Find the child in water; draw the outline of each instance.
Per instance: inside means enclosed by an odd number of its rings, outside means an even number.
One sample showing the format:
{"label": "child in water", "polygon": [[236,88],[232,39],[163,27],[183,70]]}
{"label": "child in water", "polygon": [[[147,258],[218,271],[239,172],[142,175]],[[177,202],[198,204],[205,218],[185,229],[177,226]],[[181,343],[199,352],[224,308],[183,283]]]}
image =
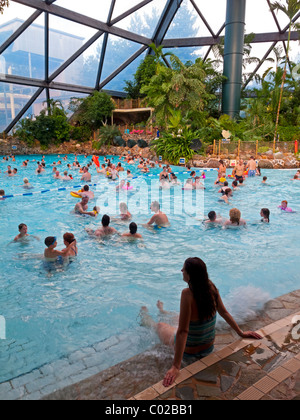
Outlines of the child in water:
{"label": "child in water", "polygon": [[288,203],[286,200],[282,201],[281,205],[277,207],[281,210],[285,212],[287,212],[292,213],[293,211],[292,209],[288,207]]}

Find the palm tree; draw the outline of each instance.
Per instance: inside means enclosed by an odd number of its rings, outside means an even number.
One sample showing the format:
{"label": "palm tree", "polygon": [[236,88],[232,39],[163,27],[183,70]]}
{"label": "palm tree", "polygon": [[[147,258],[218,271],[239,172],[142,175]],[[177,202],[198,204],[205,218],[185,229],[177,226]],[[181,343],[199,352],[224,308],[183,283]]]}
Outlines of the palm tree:
{"label": "palm tree", "polygon": [[289,59],[289,54],[291,35],[292,30],[295,29],[300,30],[299,24],[293,23],[293,19],[300,10],[300,0],[285,0],[286,6],[277,1],[271,4],[271,10],[279,12],[280,11],[286,15],[289,20],[289,29],[288,38],[287,51],[282,80],[280,95],[277,114],[276,124],[275,128],[274,141],[276,141],[277,137],[279,121],[281,107],[284,89],[287,73],[287,67]]}

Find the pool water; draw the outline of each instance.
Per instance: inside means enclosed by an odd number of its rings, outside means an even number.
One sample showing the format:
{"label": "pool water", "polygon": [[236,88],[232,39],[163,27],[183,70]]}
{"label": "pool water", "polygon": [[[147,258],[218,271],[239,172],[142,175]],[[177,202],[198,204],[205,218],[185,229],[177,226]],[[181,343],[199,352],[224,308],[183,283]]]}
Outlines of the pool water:
{"label": "pool water", "polygon": [[[73,170],[74,182],[54,181],[50,165],[58,156],[46,156],[46,174],[39,176],[35,175],[36,163],[31,161],[28,168],[20,167],[25,157],[17,157],[17,163],[8,163],[18,168],[18,177],[8,178],[4,172],[8,164],[0,162],[0,187],[8,195],[23,194],[22,179],[26,176],[34,187],[34,192],[65,187],[66,191],[52,191],[25,197],[17,196],[0,202],[0,271],[0,315],[6,319],[6,339],[0,338],[0,383],[18,376],[80,349],[119,335],[129,334],[133,343],[129,352],[122,351],[108,354],[106,368],[150,348],[158,342],[156,335],[140,325],[138,316],[141,306],[146,305],[154,319],[158,319],[156,304],[158,299],[163,300],[166,309],[178,312],[181,292],[184,286],[181,269],[186,258],[197,256],[207,263],[211,279],[217,286],[229,310],[239,322],[248,318],[268,300],[299,288],[300,210],[300,183],[290,181],[295,171],[263,171],[268,177],[268,185],[261,185],[262,178],[247,179],[245,186],[235,193],[230,205],[218,202],[217,188],[214,184],[217,172],[208,172],[204,191],[183,192],[179,186],[165,192],[158,189],[158,168],[148,176],[142,176],[135,166],[129,166],[136,178],[132,180],[133,192],[116,195],[115,184],[96,174],[95,167],[91,170],[93,187],[97,199],[90,204],[90,210],[95,204],[101,207],[100,216],[96,219],[74,215],[72,211],[77,201],[70,196],[71,186],[84,185],[77,170]],[[100,241],[89,236],[85,229],[98,227],[105,212],[114,218],[118,216],[117,208],[120,201],[127,201],[134,220],[138,225],[138,232],[143,235],[143,242],[126,242],[117,237]],[[46,271],[41,258],[44,250],[44,239],[48,236],[57,236],[59,249],[64,248],[62,237],[65,232],[73,232],[78,242],[79,254],[75,262],[52,273]],[[231,207],[238,207],[249,224],[246,228],[227,229],[206,227],[198,219],[202,214],[214,210],[227,220]],[[171,223],[170,229],[148,230],[141,226],[151,218],[150,203],[157,198],[168,215]],[[20,223],[27,223],[30,234],[37,236],[40,240],[33,238],[25,242],[13,243]],[[260,224],[260,209],[265,207],[271,209],[271,224]],[[283,215],[277,208],[284,198],[297,213]],[[111,224],[121,233],[128,231],[128,224],[118,221]],[[69,156],[69,160],[59,168],[62,173],[67,163],[72,163],[75,156]],[[189,175],[181,174],[177,176],[183,183]],[[86,163],[90,160],[80,156],[79,163]],[[41,157],[25,156],[32,161]],[[173,168],[180,173],[183,168]]]}

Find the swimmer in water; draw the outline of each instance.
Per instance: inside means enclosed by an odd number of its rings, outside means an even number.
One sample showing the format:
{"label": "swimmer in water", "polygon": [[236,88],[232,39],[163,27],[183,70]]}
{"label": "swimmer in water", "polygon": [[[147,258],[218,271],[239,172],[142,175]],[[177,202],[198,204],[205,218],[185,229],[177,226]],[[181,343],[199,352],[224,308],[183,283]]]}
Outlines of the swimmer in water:
{"label": "swimmer in water", "polygon": [[0,190],[0,201],[5,200],[3,197],[5,197],[5,191],[4,190]]}
{"label": "swimmer in water", "polygon": [[128,210],[127,204],[125,203],[120,203],[120,214],[121,220],[126,221],[130,220],[132,217],[131,213]]}
{"label": "swimmer in water", "polygon": [[75,194],[81,197],[88,197],[90,201],[91,200],[94,199],[95,195],[94,194],[90,189],[88,185],[85,185],[81,191],[82,192],[78,192],[74,191],[73,194]]}
{"label": "swimmer in water", "polygon": [[85,215],[93,217],[96,217],[96,215],[94,211],[93,212],[89,212],[88,210],[88,206],[89,198],[85,196],[82,198],[81,202],[77,203],[74,210],[75,210],[75,213],[81,215]]}
{"label": "swimmer in water", "polygon": [[122,237],[132,239],[143,239],[141,234],[138,234],[137,231],[137,227],[136,223],[132,222],[129,226],[129,233],[126,233],[122,234]]}
{"label": "swimmer in water", "polygon": [[226,221],[224,225],[225,227],[232,226],[237,226],[237,227],[241,226],[245,226],[247,225],[246,221],[241,218],[241,211],[235,208],[231,210],[230,211],[230,220]]}
{"label": "swimmer in water", "polygon": [[66,247],[63,251],[59,251],[55,249],[57,246],[57,238],[55,237],[47,237],[45,240],[45,244],[47,247],[44,252],[44,257],[46,262],[56,262],[60,260],[63,257],[70,252],[72,247],[73,249],[75,244],[76,246],[76,241],[69,244],[67,248]]}
{"label": "swimmer in water", "polygon": [[61,252],[64,252],[64,257],[77,257],[78,253],[78,250],[76,240],[73,234],[71,233],[65,233],[63,237],[64,243],[64,245],[67,247]]}
{"label": "swimmer in water", "polygon": [[229,199],[230,198],[232,197],[233,193],[231,189],[229,188],[228,188],[224,191],[224,195],[221,197],[219,199],[220,202],[225,202],[226,204],[230,204]]}
{"label": "swimmer in water", "polygon": [[281,205],[277,207],[280,209],[280,210],[285,212],[292,213],[293,211],[292,209],[288,207],[288,203],[285,199],[284,201],[282,201]]}
{"label": "swimmer in water", "polygon": [[24,184],[21,186],[25,189],[33,189],[33,186],[30,184],[28,179],[26,178],[23,179]]}
{"label": "swimmer in water", "polygon": [[215,211],[211,211],[208,215],[208,221],[207,219],[204,223],[207,225],[214,224],[222,224],[222,218],[217,218],[217,215]]}
{"label": "swimmer in water", "polygon": [[260,214],[262,218],[261,222],[266,223],[270,223],[270,210],[266,208],[265,208],[263,209],[262,209]]}
{"label": "swimmer in water", "polygon": [[97,237],[103,237],[110,236],[116,234],[120,235],[118,231],[112,227],[109,226],[110,222],[110,218],[108,215],[104,215],[102,219],[102,227],[99,228],[94,232],[88,229],[87,230],[88,233],[96,236]]}
{"label": "swimmer in water", "polygon": [[154,226],[161,227],[169,227],[170,223],[167,216],[160,209],[160,205],[157,201],[153,201],[151,205],[150,210],[155,213],[154,215],[146,225],[142,225],[147,228],[148,228],[154,225]]}

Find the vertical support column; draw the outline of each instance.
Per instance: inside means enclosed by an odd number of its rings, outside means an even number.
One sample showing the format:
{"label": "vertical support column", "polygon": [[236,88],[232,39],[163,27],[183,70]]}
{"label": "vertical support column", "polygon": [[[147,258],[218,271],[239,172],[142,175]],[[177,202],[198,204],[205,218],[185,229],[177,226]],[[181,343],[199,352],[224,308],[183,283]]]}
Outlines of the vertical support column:
{"label": "vertical support column", "polygon": [[223,114],[227,114],[232,118],[239,118],[240,110],[242,81],[244,42],[245,30],[246,8],[246,0],[227,0],[226,30],[225,37],[224,60],[224,75],[227,79],[223,85]]}
{"label": "vertical support column", "polygon": [[[45,13],[45,65],[45,80],[48,84],[49,82],[49,13]],[[46,88],[46,93],[47,107],[49,110],[50,93],[49,88]]]}

